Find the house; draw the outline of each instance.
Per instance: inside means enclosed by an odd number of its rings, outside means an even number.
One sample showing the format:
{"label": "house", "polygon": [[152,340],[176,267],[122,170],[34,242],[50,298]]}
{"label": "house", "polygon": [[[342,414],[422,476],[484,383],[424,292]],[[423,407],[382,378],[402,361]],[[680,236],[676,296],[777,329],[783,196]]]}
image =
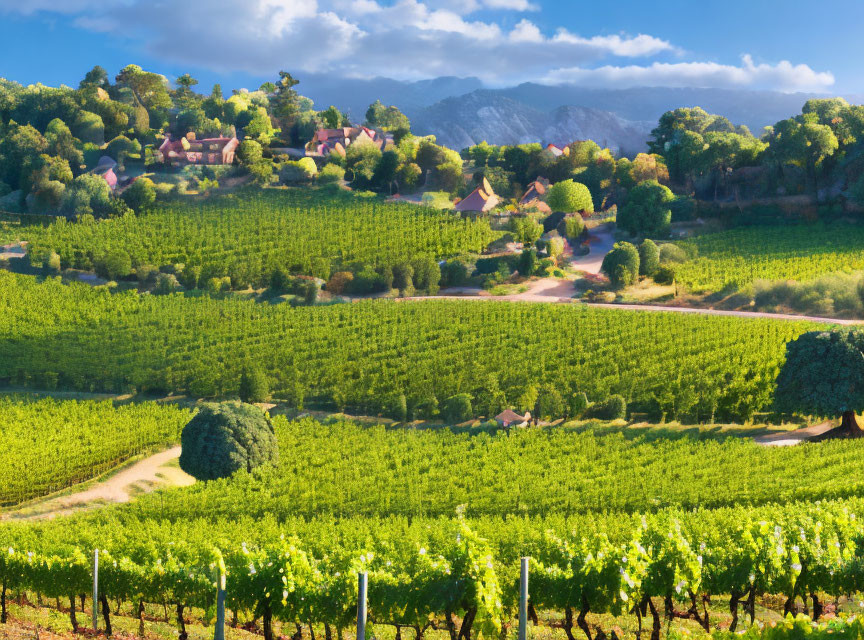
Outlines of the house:
{"label": "house", "polygon": [[345,127],[337,129],[321,129],[315,132],[312,140],[307,146],[307,150],[314,155],[326,156],[333,152],[345,157],[346,149],[352,144],[360,142],[371,142],[383,151],[386,146],[393,142],[392,134],[377,131],[367,127],[361,126],[357,127]]}
{"label": "house", "polygon": [[190,164],[207,165],[225,165],[233,163],[236,150],[239,146],[239,140],[235,137],[226,137],[198,139],[193,131],[174,141],[169,134],[158,149],[156,155],[157,159],[167,164],[178,165]]}
{"label": "house", "polygon": [[525,427],[531,419],[531,415],[528,411],[524,416],[520,415],[512,410],[508,409],[498,414],[494,419],[501,427],[509,427],[513,426],[518,427]]}
{"label": "house", "polygon": [[535,181],[529,184],[528,188],[519,201],[520,206],[526,208],[534,208],[545,213],[551,213],[551,208],[543,201],[543,197],[546,193],[549,181],[539,176]]}
{"label": "house", "polygon": [[492,189],[487,179],[484,177],[481,183],[473,192],[457,203],[454,207],[454,211],[465,212],[486,212],[491,210],[499,203],[499,199]]}
{"label": "house", "polygon": [[109,187],[113,191],[117,187],[118,179],[113,167],[108,167],[101,172],[97,166],[97,169],[94,169],[92,173],[95,175],[99,175],[105,180]]}
{"label": "house", "polygon": [[565,156],[569,156],[570,152],[569,146],[560,147],[551,143],[547,145],[546,150],[550,152],[553,156],[558,157]]}

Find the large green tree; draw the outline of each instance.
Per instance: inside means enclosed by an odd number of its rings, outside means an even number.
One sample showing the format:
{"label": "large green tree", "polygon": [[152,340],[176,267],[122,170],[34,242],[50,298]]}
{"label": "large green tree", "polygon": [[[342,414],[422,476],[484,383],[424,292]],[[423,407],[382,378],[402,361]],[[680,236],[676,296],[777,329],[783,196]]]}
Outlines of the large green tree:
{"label": "large green tree", "polygon": [[828,332],[807,332],[787,344],[786,360],[778,376],[775,394],[775,407],[783,412],[825,416],[842,415],[841,426],[830,435],[846,437],[864,437],[864,433],[856,419],[856,414],[864,409],[864,333],[853,331],[832,331]]}
{"label": "large green tree", "polygon": [[182,469],[199,480],[209,480],[227,477],[241,470],[251,471],[258,466],[278,463],[278,444],[272,424],[264,412],[253,405],[232,402],[204,404],[184,428],[181,437],[182,450],[179,462]]}
{"label": "large green tree", "polygon": [[671,210],[670,206],[675,197],[669,188],[660,184],[655,180],[642,182],[631,190],[624,205],[619,212],[617,218],[617,224],[633,236],[647,236],[668,234],[668,228],[671,221]]}
{"label": "large green tree", "polygon": [[555,212],[563,212],[567,213],[584,212],[593,213],[594,209],[593,201],[590,190],[583,184],[568,179],[555,183],[549,190],[547,194],[546,201],[550,208]]}

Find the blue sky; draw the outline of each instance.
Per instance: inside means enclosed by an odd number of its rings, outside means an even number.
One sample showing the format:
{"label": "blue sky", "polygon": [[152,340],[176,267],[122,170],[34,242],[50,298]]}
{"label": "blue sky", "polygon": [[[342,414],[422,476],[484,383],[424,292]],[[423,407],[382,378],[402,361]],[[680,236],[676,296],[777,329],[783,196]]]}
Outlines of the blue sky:
{"label": "blue sky", "polygon": [[528,80],[608,87],[647,86],[694,86],[752,88],[833,93],[864,93],[863,39],[859,33],[864,13],[864,3],[854,0],[814,2],[801,0],[688,0],[592,2],[581,0],[0,0],[0,76],[25,83],[74,84],[96,63],[113,73],[131,61],[172,78],[188,70],[206,87],[219,80],[225,89],[256,86],[285,68],[302,77],[303,73],[417,79],[442,75],[477,76],[490,86],[507,86]]}

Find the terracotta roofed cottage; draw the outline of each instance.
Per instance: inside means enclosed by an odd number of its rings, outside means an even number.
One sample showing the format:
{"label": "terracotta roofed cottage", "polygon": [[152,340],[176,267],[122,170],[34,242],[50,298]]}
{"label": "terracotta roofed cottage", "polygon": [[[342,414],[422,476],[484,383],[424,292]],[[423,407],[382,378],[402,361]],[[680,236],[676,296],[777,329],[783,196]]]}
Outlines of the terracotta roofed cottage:
{"label": "terracotta roofed cottage", "polygon": [[173,140],[169,133],[157,151],[162,162],[175,165],[188,164],[211,165],[225,165],[233,163],[236,150],[239,145],[239,140],[235,137],[225,137],[197,139],[196,135],[191,132],[184,137]]}
{"label": "terracotta roofed cottage", "polygon": [[481,183],[473,192],[457,203],[454,207],[454,211],[465,212],[486,212],[491,210],[499,203],[499,199],[492,189],[487,179],[484,177]]}
{"label": "terracotta roofed cottage", "polygon": [[548,182],[544,178],[538,177],[535,181],[529,184],[528,188],[519,201],[520,206],[525,207],[532,207],[547,213],[551,213],[551,209],[542,199],[547,190]]}
{"label": "terracotta roofed cottage", "polygon": [[517,426],[517,427],[526,426],[531,419],[531,415],[528,411],[524,416],[520,415],[512,410],[508,409],[498,414],[494,419],[498,424],[504,427]]}

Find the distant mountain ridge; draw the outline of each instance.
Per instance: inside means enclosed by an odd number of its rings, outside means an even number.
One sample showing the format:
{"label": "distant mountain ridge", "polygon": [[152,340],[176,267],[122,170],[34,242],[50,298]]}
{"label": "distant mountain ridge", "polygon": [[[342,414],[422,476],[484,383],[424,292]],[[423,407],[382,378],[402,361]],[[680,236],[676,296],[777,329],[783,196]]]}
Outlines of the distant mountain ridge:
{"label": "distant mountain ridge", "polygon": [[485,140],[491,144],[554,143],[563,146],[575,140],[591,139],[624,155],[633,155],[644,149],[653,123],[628,121],[608,111],[576,106],[563,106],[547,111],[536,108],[488,90],[480,90],[461,96],[448,98],[410,115],[413,130],[421,135],[434,134],[439,143],[455,149],[462,149]]}
{"label": "distant mountain ridge", "polygon": [[709,112],[725,116],[733,123],[746,125],[758,136],[764,127],[799,113],[807,100],[825,95],[741,89],[677,88],[649,87],[622,89],[587,88],[573,85],[548,85],[525,83],[509,88],[488,89],[476,78],[442,77],[406,83],[388,78],[343,79],[333,75],[305,76],[297,89],[314,100],[319,109],[333,104],[346,111],[357,121],[361,121],[369,104],[378,99],[389,105],[395,105],[408,115],[417,133],[438,135],[441,142],[458,149],[483,139],[492,144],[511,144],[515,142],[565,142],[571,139],[589,138],[628,153],[643,150],[647,135],[664,112],[681,107],[700,106]]}

